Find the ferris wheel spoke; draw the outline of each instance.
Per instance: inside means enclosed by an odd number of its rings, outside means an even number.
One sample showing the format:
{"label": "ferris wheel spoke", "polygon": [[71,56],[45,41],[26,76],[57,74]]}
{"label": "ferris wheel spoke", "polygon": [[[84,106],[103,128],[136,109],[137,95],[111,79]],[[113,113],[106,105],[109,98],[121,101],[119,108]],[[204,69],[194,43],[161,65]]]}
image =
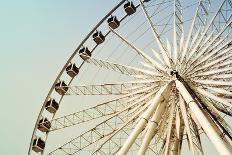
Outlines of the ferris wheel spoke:
{"label": "ferris wheel spoke", "polygon": [[194,80],[194,82],[201,84],[212,86],[218,85],[219,86],[232,86],[232,82],[228,81],[230,82],[224,81],[220,81],[216,80],[218,81],[212,80]]}
{"label": "ferris wheel spoke", "polygon": [[208,24],[204,26],[204,31],[202,33],[201,37],[199,39],[201,42],[202,40],[207,33],[208,29],[209,31],[210,26],[214,25],[215,20],[217,16],[221,14],[222,9],[226,1],[227,1],[229,0],[224,0],[221,4],[218,9],[215,13],[211,20]]}
{"label": "ferris wheel spoke", "polygon": [[156,109],[159,103],[164,101],[166,98],[166,101],[169,97],[170,90],[170,83],[164,86],[157,92],[155,96],[151,101],[151,103],[147,111],[145,112],[140,120],[130,135],[127,139],[122,147],[119,152],[119,154],[125,154],[127,153],[134,142],[135,140],[143,129],[146,124],[148,119],[149,119],[152,114]]}
{"label": "ferris wheel spoke", "polygon": [[148,70],[138,68],[115,63],[105,61],[96,59],[94,58],[89,58],[86,62],[94,65],[98,67],[107,69],[119,72],[120,73],[133,76],[136,75],[141,75],[150,77],[157,76],[162,76],[161,74],[156,72],[152,72]]}
{"label": "ferris wheel spoke", "polygon": [[195,123],[194,125],[193,118],[192,120],[189,111],[188,113],[185,105],[185,102],[180,94],[179,98],[179,101],[180,105],[181,113],[183,117],[184,122],[186,131],[188,136],[189,143],[191,152],[193,153],[191,154],[203,154],[203,151],[202,146],[196,132],[196,129],[194,127]]}
{"label": "ferris wheel spoke", "polygon": [[157,51],[153,49],[152,48],[152,52],[156,59],[163,65],[164,65],[163,61],[164,61],[160,53]]}
{"label": "ferris wheel spoke", "polygon": [[122,123],[126,123],[123,120],[128,117],[124,117],[128,114],[128,110],[131,110],[135,108],[138,109],[137,105],[143,105],[143,103],[147,103],[153,96],[156,91],[153,91],[148,94],[138,99],[131,101],[131,104],[122,110],[116,113],[112,116],[104,121],[97,125],[93,128],[86,132],[82,134],[68,142],[51,152],[50,151],[49,155],[54,155],[61,150],[63,150],[66,152],[68,152],[67,155],[74,154],[104,138],[114,133],[117,129],[117,124],[110,122],[113,121],[115,119],[123,121]]}
{"label": "ferris wheel spoke", "polygon": [[177,59],[179,58],[180,53],[178,49],[179,49],[180,45],[179,43],[180,43],[181,38],[183,38],[183,24],[182,9],[181,0],[174,0],[174,10],[173,31],[173,42],[174,50],[173,48],[174,53],[173,51],[174,62],[175,64],[177,63]]}
{"label": "ferris wheel spoke", "polygon": [[156,41],[163,57],[166,64],[166,65],[170,67],[171,66],[170,57],[165,49],[163,44],[160,38],[160,33],[159,35],[150,17],[149,16],[143,3],[142,0],[140,0],[140,4],[146,17],[152,31]]}
{"label": "ferris wheel spoke", "polygon": [[[192,60],[194,59],[194,55],[198,54],[197,53],[197,51],[201,51],[201,47],[210,40],[213,34],[212,32],[211,34],[207,36],[207,38],[203,41],[200,40],[198,36],[196,36],[193,38],[198,40],[192,40],[192,42],[189,49],[190,54],[187,56],[186,57],[186,63],[185,61],[186,65],[188,63],[190,64],[191,62],[191,65],[189,65],[184,68],[186,70],[182,71],[185,72],[189,70],[189,68],[193,67],[191,66],[192,64]],[[199,30],[198,32],[200,32]]]}
{"label": "ferris wheel spoke", "polygon": [[[192,66],[195,62],[196,64],[198,60],[199,62],[199,58],[208,51],[212,51],[208,49],[211,47],[210,46],[214,45],[213,46],[213,48],[212,49],[218,46],[224,39],[224,36],[223,39],[219,39],[219,41],[216,41],[216,39],[218,39],[221,35],[223,33],[227,30],[228,27],[231,27],[232,20],[231,19],[227,22],[226,22],[222,29],[217,33],[215,37],[211,39],[203,49],[200,49],[200,50],[196,55],[191,61],[190,65],[188,66]],[[203,46],[205,44],[204,42]],[[194,52],[196,51],[194,50],[193,50]],[[231,16],[232,18],[232,13]]]}
{"label": "ferris wheel spoke", "polygon": [[211,87],[205,87],[209,90],[210,90],[211,93],[212,91],[216,93],[220,96],[223,97],[224,96],[228,96],[232,97],[232,92],[224,89],[223,88]]}
{"label": "ferris wheel spoke", "polygon": [[[188,76],[190,76],[194,74],[196,72],[203,71],[201,70],[209,69],[214,67],[218,67],[217,68],[221,66],[226,66],[231,64],[231,60],[227,61],[226,60],[230,59],[230,58],[232,55],[232,54],[227,54],[229,55],[226,55],[220,58],[214,60],[207,63],[204,63],[206,64],[200,67],[197,67],[195,66],[196,69],[194,69],[188,73]],[[230,50],[226,50],[227,52]]]}
{"label": "ferris wheel spoke", "polygon": [[205,76],[209,76],[222,73],[231,73],[232,67],[226,67],[228,68],[223,68],[219,69],[215,68],[214,70],[202,72],[203,73],[198,73],[195,75],[190,76],[192,77],[197,77],[202,76],[200,77]]}
{"label": "ferris wheel spoke", "polygon": [[227,28],[231,26],[232,20],[229,20],[231,21],[227,21],[229,22],[224,24],[226,25],[224,25],[222,30],[217,33],[215,37],[208,42],[207,41],[207,45],[202,49],[200,49],[200,50],[192,60],[191,59],[191,64],[189,65],[191,65],[197,61],[210,47],[211,46],[213,45],[213,48],[217,47],[224,39],[223,37],[223,39],[219,39],[219,41],[216,41],[217,38],[218,40],[218,38]]}
{"label": "ferris wheel spoke", "polygon": [[207,61],[207,60],[217,57],[226,53],[232,49],[232,47],[224,48],[228,46],[229,46],[232,41],[232,40],[227,41],[229,42],[224,43],[217,48],[218,49],[212,50],[208,50],[208,51],[205,55],[205,57],[204,57],[199,61],[195,64],[194,64],[192,68],[193,68],[194,71],[194,68],[198,68],[196,67],[203,63],[206,63]]}
{"label": "ferris wheel spoke", "polygon": [[[186,62],[187,64],[192,57],[196,50],[199,46],[201,44],[200,40],[196,40],[199,39],[200,30],[199,30],[197,31],[195,36],[193,36],[193,38],[190,45],[189,45],[188,49],[186,48],[185,50],[188,50],[189,54],[187,55],[186,56]],[[210,38],[205,39],[207,40]]]}
{"label": "ferris wheel spoke", "polygon": [[222,74],[218,75],[212,76],[213,79],[226,79],[224,80],[231,79],[232,78],[232,74]]}
{"label": "ferris wheel spoke", "polygon": [[224,119],[220,114],[218,110],[215,108],[213,104],[212,104],[208,101],[203,98],[202,97],[201,95],[201,100],[205,102],[204,103],[210,111],[212,113],[213,119],[219,126],[223,131],[223,133],[227,135],[230,139],[232,142],[232,128],[230,126]]}
{"label": "ferris wheel spoke", "polygon": [[108,101],[86,109],[70,114],[54,119],[51,122],[51,127],[50,132],[53,131],[61,129],[75,125],[83,123],[106,116],[112,115],[118,112],[123,108],[124,108],[133,101],[143,96],[143,94],[136,94],[131,95],[126,95],[122,97]]}
{"label": "ferris wheel spoke", "polygon": [[219,111],[229,116],[232,116],[232,108],[228,106],[225,106],[225,105],[218,102],[210,102],[212,100],[208,99],[206,99],[211,103],[212,103],[215,108]]}
{"label": "ferris wheel spoke", "polygon": [[[220,45],[224,39],[225,38],[221,39],[220,39],[211,44],[210,43],[211,39],[212,41],[213,33],[211,33],[205,40],[201,42],[201,40],[198,41],[194,47],[193,46],[192,52],[187,61],[187,62],[191,62],[190,63],[189,67],[190,66],[195,64],[194,62],[197,60],[199,60],[196,63],[200,60],[201,56],[209,51],[210,52]],[[197,56],[199,59],[196,59]],[[191,67],[187,68],[189,69]],[[194,55],[195,53],[195,57]]]}
{"label": "ferris wheel spoke", "polygon": [[157,62],[148,55],[138,48],[136,47],[125,38],[118,33],[112,29],[111,30],[112,32],[122,40],[129,46],[137,52],[137,54],[139,54],[141,56],[152,65],[160,72],[161,71],[166,72],[166,71],[165,67],[161,65],[161,64]]}
{"label": "ferris wheel spoke", "polygon": [[[130,93],[129,88],[134,88],[134,86],[140,85],[144,85],[149,83],[153,83],[156,81],[152,80],[138,80],[133,82],[117,83],[109,83],[92,85],[88,85],[72,86],[63,86],[63,87],[68,89],[68,90],[65,95],[121,95],[125,94]],[[150,86],[149,88],[151,88]]]}
{"label": "ferris wheel spoke", "polygon": [[199,33],[197,32],[203,31],[201,30],[205,27],[207,18],[209,13],[208,10],[209,12],[210,1],[206,0],[199,0],[198,5],[195,12],[190,29],[188,33],[187,39],[184,47],[183,48],[183,53],[182,53],[180,62],[182,63],[187,53],[188,49],[191,49],[188,47],[190,42],[195,42],[191,40],[197,35],[194,35]]}
{"label": "ferris wheel spoke", "polygon": [[197,92],[198,92],[203,95],[212,99],[225,105],[228,106],[232,107],[232,104],[221,98],[216,96],[213,94],[205,90],[198,87],[197,89],[196,87]]}
{"label": "ferris wheel spoke", "polygon": [[[221,36],[222,33],[229,27],[230,27],[232,21],[231,18],[232,14],[230,14],[230,16],[226,22],[225,20],[225,23],[222,29],[219,31],[218,32],[214,38],[209,41],[211,42],[207,43],[207,44],[202,51],[201,49],[200,51],[194,58],[191,62],[192,63],[194,63],[205,51],[206,50],[209,48],[209,44],[210,45],[220,36]],[[220,14],[222,10],[221,10],[223,6],[224,5],[226,0],[223,1],[223,2],[215,14],[212,19],[206,27],[203,33],[202,33],[200,38],[199,39],[198,43],[202,42],[203,39],[211,25],[215,24],[214,23],[215,18],[219,15],[220,15]],[[196,48],[198,46],[197,44]],[[195,51],[194,49],[193,51]]]}
{"label": "ferris wheel spoke", "polygon": [[[217,68],[222,68],[231,67],[232,63],[232,61],[231,60],[227,61],[225,60],[224,62],[222,61],[224,63],[219,63],[213,66],[212,68],[216,69]],[[219,74],[221,75],[222,74],[227,74],[225,73],[229,74],[230,72],[231,71],[227,71]],[[229,55],[228,57],[226,59],[229,59]],[[218,75],[217,73],[216,75]],[[231,57],[231,56],[230,55],[230,57]],[[208,67],[208,69],[209,69],[209,68]]]}
{"label": "ferris wheel spoke", "polygon": [[175,32],[177,32],[173,34],[175,35],[176,33],[176,39],[174,39],[178,44],[180,41],[184,30],[183,29],[183,23],[182,8],[182,3],[181,5],[182,0],[174,0],[174,14],[175,14],[174,18],[174,22]]}
{"label": "ferris wheel spoke", "polygon": [[[101,144],[99,148],[96,149],[96,151],[94,151],[94,154],[97,154],[98,152],[102,152],[101,149],[106,145],[110,145],[111,140],[112,142],[113,137],[114,137],[118,134],[122,135],[119,133],[122,132],[126,133],[127,136],[129,136],[129,132],[128,134],[125,130],[123,130],[129,123],[134,122],[135,122],[134,124],[137,124],[138,121],[138,118],[142,112],[143,113],[146,110],[149,105],[149,103],[143,103],[145,104],[141,104],[141,106],[135,109],[132,114],[134,115],[132,116],[130,116],[128,120],[119,128],[106,140]],[[117,146],[117,147],[116,151],[118,152],[121,146]],[[121,143],[121,141],[116,141],[118,142],[114,142],[114,143],[118,144],[116,143]],[[138,146],[141,146],[136,143],[134,143]],[[136,123],[135,121],[136,120],[137,120]]]}

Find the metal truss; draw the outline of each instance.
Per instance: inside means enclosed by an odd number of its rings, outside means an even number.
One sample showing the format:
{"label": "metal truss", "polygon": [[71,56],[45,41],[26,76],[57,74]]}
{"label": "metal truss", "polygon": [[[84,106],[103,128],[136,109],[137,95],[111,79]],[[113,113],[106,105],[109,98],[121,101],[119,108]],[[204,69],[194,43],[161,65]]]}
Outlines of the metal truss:
{"label": "metal truss", "polygon": [[122,74],[131,75],[131,76],[138,75],[144,75],[149,77],[156,76],[161,76],[158,74],[156,74],[152,72],[147,70],[141,69],[134,67],[123,65],[105,61],[96,59],[94,58],[89,58],[86,62],[94,65],[98,67],[107,69],[118,72]]}
{"label": "metal truss", "polygon": [[96,119],[107,116],[112,115],[118,112],[124,108],[128,106],[128,102],[130,101],[132,97],[134,98],[136,97],[137,99],[142,96],[144,95],[142,94],[133,94],[131,95],[126,95],[122,97],[108,101],[86,109],[80,111],[64,116],[57,118],[52,120],[52,125],[50,131],[52,131],[68,127],[82,123]]}
{"label": "metal truss", "polygon": [[208,17],[210,13],[209,11],[211,3],[211,0],[199,0],[199,4],[196,14],[195,21],[193,29],[193,33],[191,34],[196,34],[199,29],[201,29],[202,32],[205,26],[206,26],[207,20]]}
{"label": "metal truss", "polygon": [[[93,85],[75,86],[64,86],[69,89],[68,90],[65,95],[121,95],[125,94],[130,93],[129,88],[131,88],[138,85],[138,83],[122,83],[120,84],[111,84]],[[139,83],[142,85],[146,85],[146,81],[142,81],[145,83]]]}
{"label": "metal truss", "polygon": [[202,96],[200,96],[201,99],[204,103],[208,110],[210,110],[210,111],[212,114],[212,116],[209,115],[214,121],[215,122],[220,126],[225,134],[232,140],[231,137],[232,139],[232,128],[230,126],[224,119],[220,114],[218,110],[207,100],[202,98]]}
{"label": "metal truss", "polygon": [[[125,121],[124,121],[128,112],[129,111],[133,109],[137,104],[142,105],[151,99],[154,92],[152,92],[147,95],[139,99],[133,100],[130,101],[131,105],[127,107],[119,112],[115,113],[114,115],[97,125],[93,128],[86,132],[82,134],[70,141],[58,148],[50,153],[49,154],[49,155],[53,155],[61,153],[69,155],[74,154],[83,149],[100,140],[101,140],[107,136],[111,135],[112,134],[118,129],[118,125],[121,124],[125,123]],[[116,125],[115,122],[114,123],[115,119],[119,122]],[[139,108],[138,106],[137,109]]]}
{"label": "metal truss", "polygon": [[176,40],[178,47],[180,42],[180,41],[182,37],[183,33],[184,29],[183,31],[183,23],[182,10],[182,6],[181,4],[182,0],[174,0],[174,22],[175,26]]}

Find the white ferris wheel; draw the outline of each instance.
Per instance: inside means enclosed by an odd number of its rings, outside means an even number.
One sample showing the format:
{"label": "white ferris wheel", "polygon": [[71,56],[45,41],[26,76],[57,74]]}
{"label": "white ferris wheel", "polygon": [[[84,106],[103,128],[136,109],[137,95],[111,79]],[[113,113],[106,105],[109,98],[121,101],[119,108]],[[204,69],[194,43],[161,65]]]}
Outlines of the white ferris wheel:
{"label": "white ferris wheel", "polygon": [[127,154],[150,155],[181,155],[185,147],[189,150],[189,154],[198,155],[204,155],[207,148],[203,144],[206,139],[214,147],[218,154],[225,155],[232,155],[232,131],[231,127],[232,103],[232,37],[231,29],[232,17],[232,0],[136,0],[130,1],[122,0],[95,26],[79,45],[61,70],[54,82],[44,102],[35,125],[30,144],[28,155],[39,154],[59,155],[88,154],[101,154],[105,155],[114,154],[123,155]]}

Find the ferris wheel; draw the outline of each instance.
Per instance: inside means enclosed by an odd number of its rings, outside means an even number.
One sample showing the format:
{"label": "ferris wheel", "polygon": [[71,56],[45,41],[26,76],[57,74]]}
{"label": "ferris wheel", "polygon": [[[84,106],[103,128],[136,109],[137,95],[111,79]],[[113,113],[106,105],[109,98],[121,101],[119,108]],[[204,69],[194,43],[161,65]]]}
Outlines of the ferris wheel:
{"label": "ferris wheel", "polygon": [[144,154],[175,155],[182,154],[184,147],[189,149],[189,154],[204,155],[207,148],[203,144],[207,139],[220,155],[232,155],[232,131],[231,127],[232,105],[232,37],[231,29],[232,17],[232,0],[226,0],[138,0],[130,1],[122,0],[96,25],[79,45],[61,70],[54,82],[46,98],[36,121],[29,148],[28,154],[70,155],[75,154],[101,154],[105,155],[114,154],[122,155],[129,154],[146,155]]}

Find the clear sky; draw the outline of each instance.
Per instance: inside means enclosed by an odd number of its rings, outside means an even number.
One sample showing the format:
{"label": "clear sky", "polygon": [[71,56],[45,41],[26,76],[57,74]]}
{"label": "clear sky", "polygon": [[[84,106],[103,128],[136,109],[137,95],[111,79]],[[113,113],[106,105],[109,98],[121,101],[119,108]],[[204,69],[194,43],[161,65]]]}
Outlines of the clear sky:
{"label": "clear sky", "polygon": [[91,0],[87,1],[73,0],[59,0],[53,1],[41,0],[37,1],[31,0],[0,0],[0,68],[1,72],[0,77],[0,84],[1,88],[0,99],[0,118],[1,122],[0,129],[0,145],[1,155],[25,155],[27,152],[31,136],[37,116],[47,93],[62,66],[63,66],[67,59],[85,36],[91,29],[119,0]]}
{"label": "clear sky", "polygon": [[1,122],[0,129],[0,150],[2,155],[25,155],[27,152],[31,136],[37,116],[47,93],[51,86],[59,71],[79,43],[97,22],[114,6],[117,1],[102,0],[98,1],[83,1],[71,0],[67,1],[63,0],[50,1],[42,0],[38,1],[28,0],[0,0],[0,71],[1,69],[0,80],[1,91],[0,98],[0,118]]}

